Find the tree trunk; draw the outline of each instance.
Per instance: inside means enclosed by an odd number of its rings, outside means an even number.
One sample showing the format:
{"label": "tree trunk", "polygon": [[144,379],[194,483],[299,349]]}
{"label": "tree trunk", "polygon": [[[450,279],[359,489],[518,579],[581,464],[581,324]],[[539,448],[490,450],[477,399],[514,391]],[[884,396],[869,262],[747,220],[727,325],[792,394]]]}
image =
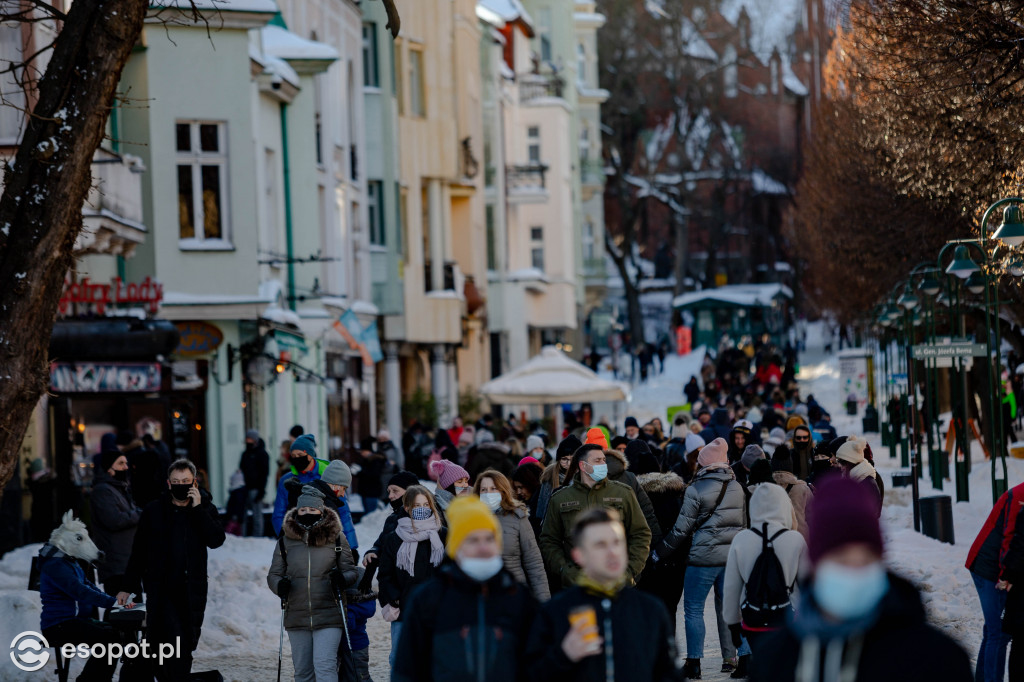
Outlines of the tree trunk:
{"label": "tree trunk", "polygon": [[[627,316],[630,328],[631,350],[636,351],[645,341],[645,337],[638,285],[629,276],[627,265],[635,240],[635,223],[628,189],[620,186],[616,194],[620,202],[622,221],[621,225],[623,240],[620,248],[615,246],[609,231],[605,231],[606,250],[610,254],[623,282],[627,308]],[[637,267],[638,279],[640,271]]]}
{"label": "tree trunk", "polygon": [[38,88],[38,99],[27,122],[13,165],[6,170],[4,191],[0,199],[0,408],[0,491],[14,472],[18,452],[34,407],[48,384],[48,346],[65,277],[72,263],[74,243],[82,225],[82,207],[90,188],[92,156],[102,141],[108,116],[122,70],[142,30],[148,4],[141,0],[75,0],[56,40],[50,62]]}

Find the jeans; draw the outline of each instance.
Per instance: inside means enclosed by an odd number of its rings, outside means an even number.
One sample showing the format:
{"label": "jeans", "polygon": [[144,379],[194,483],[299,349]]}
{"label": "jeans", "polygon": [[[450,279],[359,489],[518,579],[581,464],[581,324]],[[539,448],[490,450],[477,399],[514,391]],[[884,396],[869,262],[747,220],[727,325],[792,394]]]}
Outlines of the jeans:
{"label": "jeans", "polygon": [[338,682],[338,650],[342,637],[342,628],[325,628],[313,630],[289,630],[288,634],[290,643],[295,682]]}
{"label": "jeans", "polygon": [[397,645],[401,630],[401,622],[397,621],[391,622],[391,650],[389,656],[389,665],[392,669],[394,666],[394,662],[397,650]]}
{"label": "jeans", "polygon": [[246,513],[243,519],[243,530],[246,526],[244,520],[251,512],[251,531],[250,535],[254,537],[263,537],[264,533],[264,520],[262,508],[262,490],[250,489],[246,491]]}
{"label": "jeans", "polygon": [[705,636],[704,608],[710,591],[714,587],[715,599],[715,607],[723,659],[730,659],[738,655],[750,655],[749,643],[744,639],[737,652],[732,644],[731,636],[722,614],[725,566],[710,567],[687,566],[685,574],[683,601],[687,659],[699,659],[703,657]]}
{"label": "jeans", "polygon": [[369,514],[377,510],[379,505],[380,500],[376,497],[373,496],[361,495],[364,508],[364,514]]}
{"label": "jeans", "polygon": [[980,577],[972,572],[971,574],[980,600],[984,621],[982,641],[978,656],[975,677],[975,682],[1003,682],[1005,669],[1007,646],[1011,638],[1003,632],[1001,623],[1007,595],[1005,591],[997,590],[994,582]]}

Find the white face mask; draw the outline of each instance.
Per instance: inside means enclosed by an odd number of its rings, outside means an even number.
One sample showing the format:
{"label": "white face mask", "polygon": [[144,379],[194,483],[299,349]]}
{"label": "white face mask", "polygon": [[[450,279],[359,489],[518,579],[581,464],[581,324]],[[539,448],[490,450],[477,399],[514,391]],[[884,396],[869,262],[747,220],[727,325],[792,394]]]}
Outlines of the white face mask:
{"label": "white face mask", "polygon": [[885,567],[880,561],[862,568],[852,568],[830,561],[822,561],[816,570],[812,589],[815,599],[822,610],[833,616],[842,620],[855,620],[864,617],[876,608],[889,589],[889,584]]}
{"label": "white face mask", "polygon": [[467,558],[459,557],[457,562],[461,570],[470,578],[478,582],[485,582],[497,574],[503,567],[502,556],[498,555],[487,559]]}
{"label": "white face mask", "polygon": [[500,507],[502,498],[500,492],[495,492],[491,493],[482,493],[480,496],[481,501],[485,503],[492,511],[497,511]]}

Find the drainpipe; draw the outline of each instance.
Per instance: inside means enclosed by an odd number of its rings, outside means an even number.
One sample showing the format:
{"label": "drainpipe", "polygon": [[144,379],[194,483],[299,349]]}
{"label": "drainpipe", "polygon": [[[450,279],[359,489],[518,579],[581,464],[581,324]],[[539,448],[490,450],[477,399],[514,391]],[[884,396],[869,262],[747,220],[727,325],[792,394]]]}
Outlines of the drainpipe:
{"label": "drainpipe", "polygon": [[290,173],[289,148],[287,122],[287,104],[283,102],[280,105],[281,137],[282,145],[284,204],[285,220],[287,270],[287,305],[290,310],[295,310],[295,283],[293,233],[291,202]]}

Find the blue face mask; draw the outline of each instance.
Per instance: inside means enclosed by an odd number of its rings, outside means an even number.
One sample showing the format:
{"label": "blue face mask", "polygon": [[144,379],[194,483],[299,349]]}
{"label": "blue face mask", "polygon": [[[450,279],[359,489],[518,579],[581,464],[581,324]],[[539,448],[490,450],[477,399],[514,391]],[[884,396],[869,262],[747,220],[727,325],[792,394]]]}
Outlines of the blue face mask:
{"label": "blue face mask", "polygon": [[432,517],[433,513],[429,507],[416,507],[411,510],[410,515],[413,520],[418,521],[422,521]]}
{"label": "blue face mask", "polygon": [[608,468],[607,464],[599,464],[597,465],[590,465],[593,471],[588,472],[590,477],[596,482],[600,482],[606,478],[608,473]]}
{"label": "blue face mask", "polygon": [[813,593],[815,600],[821,609],[828,614],[844,621],[851,621],[865,617],[876,608],[889,589],[889,583],[886,571],[882,563],[878,562],[863,568],[852,568],[830,561],[823,561],[816,569],[813,585]]}

